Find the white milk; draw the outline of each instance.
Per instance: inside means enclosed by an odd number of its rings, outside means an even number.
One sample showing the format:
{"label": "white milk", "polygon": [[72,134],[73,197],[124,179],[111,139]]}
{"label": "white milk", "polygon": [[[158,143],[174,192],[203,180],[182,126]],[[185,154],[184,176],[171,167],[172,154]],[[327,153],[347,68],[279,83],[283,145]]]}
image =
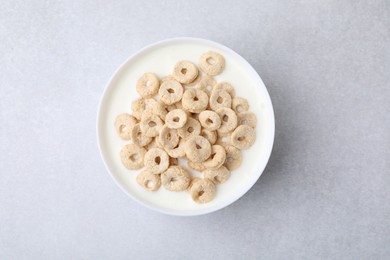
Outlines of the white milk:
{"label": "white milk", "polygon": [[[267,126],[267,115],[273,107],[267,106],[268,99],[264,87],[259,85],[259,81],[243,67],[241,62],[235,61],[235,56],[220,49],[212,48],[205,43],[194,43],[189,41],[175,44],[171,44],[155,47],[149,52],[140,56],[133,60],[126,63],[113,79],[107,91],[102,103],[100,122],[101,149],[107,165],[117,180],[126,191],[142,202],[165,209],[184,210],[190,211],[212,207],[222,204],[236,196],[249,183],[251,176],[258,174],[259,168],[259,158],[266,156],[265,146],[266,140],[270,135],[271,128]],[[187,191],[179,192],[169,192],[162,187],[156,192],[147,192],[134,181],[139,171],[129,171],[121,164],[119,153],[121,149],[127,142],[119,138],[113,124],[117,115],[124,112],[131,113],[131,102],[140,97],[135,89],[137,79],[145,72],[152,72],[157,74],[160,78],[170,74],[175,63],[180,60],[188,60],[197,64],[201,54],[209,50],[213,50],[223,55],[226,61],[224,72],[214,78],[218,81],[227,81],[235,87],[236,95],[247,99],[250,106],[249,110],[257,115],[256,141],[250,149],[243,151],[243,158],[242,165],[231,173],[231,177],[226,183],[217,186],[217,193],[214,200],[204,205],[199,205],[192,201]],[[190,172],[194,171],[186,167]]]}

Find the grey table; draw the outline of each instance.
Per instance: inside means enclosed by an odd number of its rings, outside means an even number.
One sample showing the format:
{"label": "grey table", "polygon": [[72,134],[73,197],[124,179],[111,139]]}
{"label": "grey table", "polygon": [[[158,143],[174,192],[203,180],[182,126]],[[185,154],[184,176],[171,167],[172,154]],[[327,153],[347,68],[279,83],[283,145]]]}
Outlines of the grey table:
{"label": "grey table", "polygon": [[[0,13],[0,259],[390,259],[390,2],[354,0],[334,1],[123,1],[20,1],[2,0]],[[241,199],[225,209],[205,216],[181,218],[159,214],[140,206],[125,195],[114,183],[106,172],[98,152],[95,134],[96,111],[104,86],[117,67],[130,55],[144,46],[159,40],[179,36],[192,36],[214,40],[234,49],[250,62],[263,78],[273,101],[276,117],[276,136],[274,150],[265,172],[253,188]]]}

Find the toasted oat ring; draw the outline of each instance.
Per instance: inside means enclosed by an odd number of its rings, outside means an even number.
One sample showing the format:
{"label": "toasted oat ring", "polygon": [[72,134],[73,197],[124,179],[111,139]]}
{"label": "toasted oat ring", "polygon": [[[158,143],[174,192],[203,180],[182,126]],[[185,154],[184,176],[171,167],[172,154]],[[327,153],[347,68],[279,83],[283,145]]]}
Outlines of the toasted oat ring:
{"label": "toasted oat ring", "polygon": [[184,84],[184,88],[189,88],[193,87],[201,81],[202,77],[202,73],[199,71],[198,70],[198,74],[196,78],[191,82],[187,84]]}
{"label": "toasted oat ring", "polygon": [[177,158],[181,157],[185,155],[185,141],[182,139],[180,139],[178,145],[172,149],[165,149],[165,150],[168,154],[170,157]]}
{"label": "toasted oat ring", "polygon": [[139,94],[144,98],[149,98],[157,94],[159,86],[159,80],[155,74],[151,73],[144,73],[138,80],[136,84],[136,89]]}
{"label": "toasted oat ring", "polygon": [[201,204],[209,202],[215,197],[216,192],[216,188],[213,182],[208,179],[200,179],[195,181],[190,185],[189,192],[192,199],[197,203]]}
{"label": "toasted oat ring", "polygon": [[222,107],[231,108],[232,99],[230,95],[227,91],[220,89],[218,90],[214,89],[211,94],[210,99],[210,108],[215,111]]}
{"label": "toasted oat ring", "polygon": [[168,155],[163,149],[159,148],[153,148],[146,152],[144,159],[144,163],[145,167],[152,173],[155,174],[159,174],[165,171],[169,166],[169,157]]}
{"label": "toasted oat ring", "polygon": [[178,145],[179,141],[179,137],[176,129],[171,129],[164,125],[161,129],[159,136],[156,138],[158,138],[160,143],[162,144],[164,148],[168,149],[172,149]]}
{"label": "toasted oat ring", "polygon": [[153,106],[152,113],[159,116],[164,122],[165,120],[166,115],[168,112],[167,106],[164,103],[160,102],[155,102],[157,103]]}
{"label": "toasted oat ring", "polygon": [[230,171],[224,166],[222,166],[216,169],[208,169],[202,172],[204,177],[205,178],[209,179],[215,184],[222,184],[228,180],[230,176]]}
{"label": "toasted oat ring", "polygon": [[217,84],[216,80],[211,77],[206,77],[202,79],[201,79],[199,83],[195,86],[198,88],[203,91],[208,95],[210,96],[213,89]]}
{"label": "toasted oat ring", "polygon": [[205,110],[199,114],[199,121],[203,127],[210,131],[213,131],[218,129],[221,125],[221,119],[217,113],[213,111],[207,110]]}
{"label": "toasted oat ring", "polygon": [[247,125],[239,125],[233,132],[231,136],[231,144],[239,149],[244,150],[242,149],[247,149],[254,143],[256,139],[256,135],[254,129],[251,127]]}
{"label": "toasted oat ring", "polygon": [[194,170],[201,172],[205,170],[207,168],[202,164],[204,163],[198,163],[190,161],[187,161],[187,166]]}
{"label": "toasted oat ring", "polygon": [[136,180],[137,183],[146,190],[151,191],[156,191],[160,188],[161,184],[160,176],[156,174],[152,174],[150,171],[146,170],[143,171],[137,175]]}
{"label": "toasted oat ring", "polygon": [[200,135],[204,137],[209,141],[211,145],[215,144],[215,143],[217,140],[217,132],[215,131],[210,131],[206,129],[202,129]]}
{"label": "toasted oat ring", "polygon": [[131,108],[133,112],[133,116],[137,119],[140,120],[143,112],[145,111],[149,111],[152,112],[153,110],[153,108],[157,102],[155,99],[151,98],[145,99],[141,98],[136,100],[131,104]]}
{"label": "toasted oat ring", "polygon": [[201,127],[200,123],[196,120],[192,118],[188,118],[186,124],[181,128],[177,129],[179,136],[183,138],[183,139],[187,139],[193,136],[197,136],[199,135],[201,131]]}
{"label": "toasted oat ring", "polygon": [[133,143],[141,147],[145,146],[150,143],[152,142],[153,138],[149,137],[146,136],[142,134],[142,132],[140,128],[140,124],[136,124],[132,129],[131,134],[131,138],[133,142]]}
{"label": "toasted oat ring", "polygon": [[230,137],[232,132],[227,132],[229,133],[219,133],[217,134],[217,138],[215,144],[216,144],[220,145],[226,148],[226,146],[230,145]]}
{"label": "toasted oat ring", "polygon": [[220,116],[221,120],[221,125],[219,129],[217,130],[219,134],[220,133],[227,133],[231,131],[236,128],[237,124],[237,116],[235,112],[232,109],[228,108],[220,108],[215,112]]}
{"label": "toasted oat ring", "polygon": [[208,104],[208,95],[203,91],[199,89],[189,89],[184,92],[182,99],[182,105],[185,110],[194,113],[199,113],[206,109]]}
{"label": "toasted oat ring", "polygon": [[203,162],[208,159],[211,154],[211,146],[207,139],[201,136],[194,136],[190,138],[186,141],[185,148],[185,152],[188,159],[194,162]]}
{"label": "toasted oat ring", "polygon": [[257,123],[257,120],[255,114],[251,112],[242,112],[237,115],[238,119],[238,124],[241,125],[247,125],[253,128],[255,128]]}
{"label": "toasted oat ring", "polygon": [[175,103],[181,100],[184,91],[182,85],[178,82],[174,80],[170,80],[172,81],[166,81],[162,83],[158,92],[159,94],[160,100],[167,105],[170,105]]}
{"label": "toasted oat ring", "polygon": [[114,125],[120,137],[125,140],[131,140],[131,133],[132,129],[137,123],[137,122],[136,118],[131,115],[127,114],[128,113],[124,113],[119,115],[118,115],[115,120]]}
{"label": "toasted oat ring", "polygon": [[236,169],[241,165],[242,159],[242,152],[238,149],[235,147],[231,145],[229,145],[225,147],[226,152],[226,156],[225,167],[230,171],[232,171]]}
{"label": "toasted oat ring", "polygon": [[234,97],[232,100],[232,109],[237,113],[241,113],[249,110],[249,105],[248,101],[244,98],[240,97]]}
{"label": "toasted oat ring", "polygon": [[220,74],[223,70],[225,66],[225,60],[223,56],[217,53],[212,51],[205,52],[207,53],[202,54],[199,60],[199,67],[200,67],[202,71],[211,76],[214,76]]}
{"label": "toasted oat ring", "polygon": [[225,163],[226,157],[226,152],[223,146],[219,145],[213,145],[212,147],[212,151],[209,159],[207,160],[203,163],[206,168],[211,169],[216,169],[220,167]]}
{"label": "toasted oat ring", "polygon": [[134,170],[141,169],[144,165],[144,158],[146,151],[143,147],[140,147],[134,144],[127,144],[121,149],[120,153],[120,157],[123,164],[126,168],[130,170]]}
{"label": "toasted oat ring", "polygon": [[229,83],[227,82],[221,82],[217,84],[214,88],[214,90],[223,90],[227,91],[232,98],[234,98],[236,95],[234,87]]}
{"label": "toasted oat ring", "polygon": [[188,118],[188,116],[186,112],[184,110],[180,109],[175,109],[169,112],[168,112],[165,118],[165,122],[168,127],[174,129],[182,128],[186,123]]}
{"label": "toasted oat ring", "polygon": [[162,184],[164,188],[170,191],[177,191],[175,192],[186,190],[189,185],[191,181],[191,177],[189,173],[183,168],[180,166],[170,166],[161,176],[161,178]]}
{"label": "toasted oat ring", "polygon": [[163,123],[159,116],[153,114],[148,112],[144,112],[141,117],[140,127],[143,134],[148,137],[154,137],[158,135]]}
{"label": "toasted oat ring", "polygon": [[192,62],[188,61],[180,61],[175,64],[172,75],[175,79],[181,83],[188,84],[194,81],[195,79],[198,75],[198,70],[197,68]]}

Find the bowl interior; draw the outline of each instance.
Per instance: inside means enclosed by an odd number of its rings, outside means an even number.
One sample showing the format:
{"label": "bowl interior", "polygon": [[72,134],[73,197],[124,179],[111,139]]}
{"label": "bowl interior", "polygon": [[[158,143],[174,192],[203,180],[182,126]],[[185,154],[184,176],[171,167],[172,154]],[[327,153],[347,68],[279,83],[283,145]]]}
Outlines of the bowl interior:
{"label": "bowl interior", "polygon": [[[269,95],[261,79],[254,69],[239,55],[225,46],[206,40],[191,38],[177,38],[159,42],[143,49],[128,59],[115,73],[109,82],[102,97],[99,109],[97,127],[99,148],[104,162],[108,171],[118,185],[131,197],[143,205],[160,212],[175,215],[196,215],[208,213],[227,206],[239,198],[250,189],[262,173],[269,159],[274,139],[274,118],[273,109]],[[210,50],[221,53],[225,58],[226,63],[224,72],[214,78],[218,81],[227,81],[235,87],[236,95],[247,99],[250,106],[249,110],[257,115],[256,141],[250,149],[243,151],[243,158],[241,166],[231,173],[231,177],[226,183],[217,186],[217,194],[214,200],[206,204],[201,205],[194,203],[186,191],[177,193],[168,191],[162,187],[156,192],[148,192],[142,189],[135,181],[136,176],[139,171],[129,171],[122,165],[119,155],[120,150],[128,141],[121,140],[117,134],[113,125],[116,115],[123,113],[131,113],[131,102],[140,97],[134,88],[137,80],[144,72],[153,72],[161,78],[170,74],[175,63],[180,60],[188,60],[198,64],[198,60],[201,54]],[[184,165],[194,176],[199,175]]]}

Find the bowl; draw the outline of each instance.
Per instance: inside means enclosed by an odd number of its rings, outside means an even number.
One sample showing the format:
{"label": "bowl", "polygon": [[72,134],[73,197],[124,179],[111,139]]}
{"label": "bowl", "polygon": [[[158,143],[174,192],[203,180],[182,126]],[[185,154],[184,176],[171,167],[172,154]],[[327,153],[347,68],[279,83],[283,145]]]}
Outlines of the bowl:
{"label": "bowl", "polygon": [[[107,170],[117,185],[134,200],[150,209],[166,214],[180,216],[191,216],[211,213],[230,205],[244,195],[258,180],[265,168],[270,156],[274,141],[275,125],[273,107],[267,90],[259,75],[247,61],[231,49],[221,44],[208,40],[196,38],[173,38],[154,43],[140,50],[125,61],[113,75],[106,86],[99,105],[97,120],[97,136],[100,153]],[[218,82],[226,81],[232,84],[235,88],[237,96],[245,97],[248,101],[250,106],[249,111],[255,113],[257,118],[256,137],[255,143],[247,150],[242,150],[242,163],[240,167],[232,172],[229,180],[225,183],[217,186],[217,195],[211,202],[204,204],[198,204],[193,201],[187,191],[179,192],[169,192],[162,187],[156,192],[150,192],[145,190],[136,183],[135,179],[138,171],[130,171],[121,164],[119,153],[122,147],[129,142],[119,138],[113,125],[116,115],[123,113],[131,113],[131,102],[140,97],[134,88],[137,80],[144,72],[153,72],[162,77],[170,74],[175,63],[180,60],[189,60],[197,64],[201,54],[210,50],[223,54],[225,61],[225,68],[222,73],[214,77]],[[198,174],[190,170],[193,175]]]}

